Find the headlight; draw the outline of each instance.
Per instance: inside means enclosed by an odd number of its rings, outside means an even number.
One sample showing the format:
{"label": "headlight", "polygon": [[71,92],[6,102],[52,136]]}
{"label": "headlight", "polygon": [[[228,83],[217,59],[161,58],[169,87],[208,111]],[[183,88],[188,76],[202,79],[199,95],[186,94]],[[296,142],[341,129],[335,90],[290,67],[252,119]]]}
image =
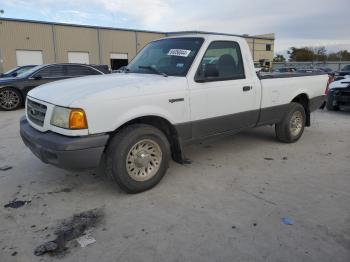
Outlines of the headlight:
{"label": "headlight", "polygon": [[50,123],[55,126],[67,129],[87,129],[87,124],[85,112],[81,109],[73,109],[56,106],[55,105],[52,115]]}

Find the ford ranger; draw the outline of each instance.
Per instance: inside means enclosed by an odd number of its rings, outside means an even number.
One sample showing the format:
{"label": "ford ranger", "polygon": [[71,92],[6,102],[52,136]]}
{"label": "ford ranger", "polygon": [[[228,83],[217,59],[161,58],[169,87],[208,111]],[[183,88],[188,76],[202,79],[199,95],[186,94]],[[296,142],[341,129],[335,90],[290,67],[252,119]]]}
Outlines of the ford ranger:
{"label": "ford ranger", "polygon": [[255,71],[251,54],[246,39],[229,35],[211,34],[196,34],[159,39],[148,44],[121,73],[101,76],[90,76],[45,84],[29,92],[26,101],[26,116],[20,120],[20,133],[24,142],[36,156],[46,163],[67,169],[85,169],[103,166],[106,172],[111,175],[122,189],[129,193],[137,193],[150,189],[160,181],[166,172],[170,158],[180,163],[187,163],[183,149],[188,143],[219,135],[232,134],[245,129],[266,125],[275,125],[276,138],[285,143],[295,143],[301,136],[305,126],[310,126],[310,113],[319,107],[324,101],[324,91],[328,77],[327,74],[282,74],[259,77]]}

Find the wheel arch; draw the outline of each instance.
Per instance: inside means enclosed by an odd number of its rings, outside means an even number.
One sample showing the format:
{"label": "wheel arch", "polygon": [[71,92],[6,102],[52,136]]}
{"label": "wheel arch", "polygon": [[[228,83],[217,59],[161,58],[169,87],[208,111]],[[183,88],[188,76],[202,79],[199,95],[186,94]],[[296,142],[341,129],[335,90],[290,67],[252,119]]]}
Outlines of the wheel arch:
{"label": "wheel arch", "polygon": [[150,125],[162,131],[166,136],[169,142],[171,149],[171,153],[173,160],[177,162],[182,164],[185,160],[183,154],[183,147],[177,131],[173,124],[172,124],[166,119],[162,117],[154,115],[148,115],[146,116],[137,117],[124,123],[111,133],[112,135],[118,132],[127,126],[134,124],[145,124]]}
{"label": "wheel arch", "polygon": [[297,103],[301,104],[304,108],[306,116],[306,126],[310,126],[311,125],[310,114],[309,100],[309,96],[305,93],[301,93],[299,94],[293,98],[291,102]]}

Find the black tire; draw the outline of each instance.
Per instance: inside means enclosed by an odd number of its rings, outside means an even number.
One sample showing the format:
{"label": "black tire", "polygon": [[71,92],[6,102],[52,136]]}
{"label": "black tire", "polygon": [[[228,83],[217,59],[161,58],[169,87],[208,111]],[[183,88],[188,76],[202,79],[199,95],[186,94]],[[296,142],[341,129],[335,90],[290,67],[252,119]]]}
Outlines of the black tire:
{"label": "black tire", "polygon": [[330,92],[327,96],[327,101],[326,106],[328,111],[339,111],[339,106],[334,106],[333,103],[333,99],[334,99],[332,94]]}
{"label": "black tire", "polygon": [[[109,143],[107,147],[106,153],[105,170],[108,176],[112,177],[117,183],[122,190],[128,193],[139,193],[150,189],[157,185],[163,177],[168,169],[170,157],[170,146],[165,134],[153,126],[142,124],[133,124],[135,125],[130,125],[116,133]],[[161,160],[156,173],[148,179],[144,181],[136,181],[129,173],[127,165],[127,158],[135,145],[144,141],[150,141],[158,145],[157,149],[161,150]],[[149,163],[153,161],[149,161]]]}
{"label": "black tire", "polygon": [[15,110],[22,106],[23,104],[23,100],[22,95],[17,89],[9,87],[5,87],[0,89],[0,109],[3,110],[8,111]]}
{"label": "black tire", "polygon": [[[292,102],[291,105],[289,112],[287,113],[281,122],[276,124],[275,127],[275,131],[277,139],[285,143],[291,143],[296,142],[300,138],[303,133],[305,127],[306,119],[306,115],[304,107],[300,104]],[[296,135],[293,131],[292,122],[294,118],[296,115],[300,118],[302,119],[301,120],[299,124],[301,125],[300,129]],[[300,113],[295,113],[298,112]]]}

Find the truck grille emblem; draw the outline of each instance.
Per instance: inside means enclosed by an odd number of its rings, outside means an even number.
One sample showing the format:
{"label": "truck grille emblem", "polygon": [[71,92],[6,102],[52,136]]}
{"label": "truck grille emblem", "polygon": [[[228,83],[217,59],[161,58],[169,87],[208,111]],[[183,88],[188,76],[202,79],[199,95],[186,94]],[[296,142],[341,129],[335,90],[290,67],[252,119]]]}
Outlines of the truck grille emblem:
{"label": "truck grille emblem", "polygon": [[36,115],[38,115],[38,111],[34,109],[32,109],[31,108],[30,113],[35,116]]}

